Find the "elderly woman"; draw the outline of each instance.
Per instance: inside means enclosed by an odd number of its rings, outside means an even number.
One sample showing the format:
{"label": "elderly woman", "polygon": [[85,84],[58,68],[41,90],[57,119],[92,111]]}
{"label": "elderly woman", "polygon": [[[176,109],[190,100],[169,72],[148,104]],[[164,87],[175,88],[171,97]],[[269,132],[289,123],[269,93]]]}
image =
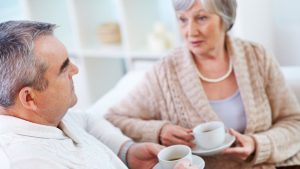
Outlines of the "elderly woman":
{"label": "elderly woman", "polygon": [[193,147],[193,141],[192,128],[201,123],[211,121],[223,121],[226,127],[230,128],[229,132],[236,137],[236,142],[232,147],[225,149],[223,153],[204,158],[206,162],[206,168],[213,169],[273,168],[277,165],[286,166],[300,164],[300,133],[300,108],[295,96],[291,92],[287,85],[275,59],[266,52],[263,47],[257,44],[229,37],[227,33],[234,24],[236,13],[236,0],[173,0],[180,29],[185,41],[185,45],[173,51],[149,71],[141,82],[128,97],[111,109],[105,117],[129,136],[138,141],[150,141],[160,143],[164,145],[183,144]]}

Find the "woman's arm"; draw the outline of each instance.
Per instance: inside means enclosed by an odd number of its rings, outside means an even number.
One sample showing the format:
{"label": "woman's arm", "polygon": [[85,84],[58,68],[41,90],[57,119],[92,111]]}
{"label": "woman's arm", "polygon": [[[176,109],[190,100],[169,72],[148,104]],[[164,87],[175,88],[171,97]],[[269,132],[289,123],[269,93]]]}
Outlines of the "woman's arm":
{"label": "woman's arm", "polygon": [[[256,148],[255,161],[256,164],[264,162],[274,162],[278,163],[288,159],[296,155],[300,150],[300,107],[298,102],[295,96],[291,91],[285,80],[283,75],[276,60],[271,56],[267,55],[265,51],[261,49],[261,51],[263,54],[263,59],[265,71],[264,72],[264,78],[266,89],[266,93],[269,100],[270,105],[272,113],[272,127],[268,130],[254,134],[253,136],[255,140],[256,144]],[[293,161],[300,164],[300,159]]]}
{"label": "woman's arm", "polygon": [[105,117],[116,126],[120,128],[125,134],[137,141],[142,141],[159,142],[158,138],[161,129],[163,125],[164,125],[170,122],[166,121],[162,121],[159,108],[159,104],[165,104],[159,102],[162,102],[161,95],[162,92],[159,87],[159,83],[156,75],[155,70],[147,73],[140,83],[131,91],[127,97],[113,107],[109,109]]}

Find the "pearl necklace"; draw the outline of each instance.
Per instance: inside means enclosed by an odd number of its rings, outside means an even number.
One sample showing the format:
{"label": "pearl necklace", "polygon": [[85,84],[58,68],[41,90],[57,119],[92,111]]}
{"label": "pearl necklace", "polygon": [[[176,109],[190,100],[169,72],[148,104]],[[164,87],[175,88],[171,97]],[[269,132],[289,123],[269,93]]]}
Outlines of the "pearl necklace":
{"label": "pearl necklace", "polygon": [[211,83],[217,83],[222,81],[229,77],[230,74],[232,73],[233,67],[231,60],[229,62],[229,67],[227,72],[222,76],[218,78],[212,79],[214,78],[208,78],[202,75],[196,66],[196,62],[194,65],[198,75],[201,80]]}

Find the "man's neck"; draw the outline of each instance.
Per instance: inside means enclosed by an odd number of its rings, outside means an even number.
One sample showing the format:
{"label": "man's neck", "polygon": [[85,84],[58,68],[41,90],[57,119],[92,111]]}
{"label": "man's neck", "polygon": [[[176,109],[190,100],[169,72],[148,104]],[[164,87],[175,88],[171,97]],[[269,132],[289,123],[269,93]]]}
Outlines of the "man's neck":
{"label": "man's neck", "polygon": [[0,106],[0,115],[6,115],[11,116],[28,121],[34,123],[44,125],[57,127],[59,123],[59,122],[56,123],[47,121],[47,119],[40,116],[38,113],[29,111],[22,109],[21,110],[16,107],[10,108],[5,108]]}
{"label": "man's neck", "polygon": [[9,115],[8,110],[5,108],[1,106],[0,107],[0,115]]}

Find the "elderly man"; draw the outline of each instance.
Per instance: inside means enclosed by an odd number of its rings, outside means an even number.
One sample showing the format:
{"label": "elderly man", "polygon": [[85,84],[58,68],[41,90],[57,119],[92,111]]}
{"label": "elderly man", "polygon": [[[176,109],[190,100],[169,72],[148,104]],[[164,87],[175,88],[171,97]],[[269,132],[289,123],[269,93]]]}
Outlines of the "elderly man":
{"label": "elderly man", "polygon": [[[128,167],[114,154],[117,154],[127,164],[129,168],[151,168],[157,163],[156,154],[161,148],[158,144],[146,143],[134,144],[117,129],[116,129],[109,123],[101,118],[95,119],[89,118],[88,114],[80,113],[70,113],[66,114],[67,110],[75,104],[77,100],[74,90],[72,77],[78,73],[78,68],[69,60],[67,52],[64,46],[53,34],[54,24],[26,21],[10,21],[0,24],[0,144],[0,165],[2,169],[7,168],[30,169],[34,168],[53,169],[79,168],[82,169],[120,169]],[[113,150],[107,148],[101,141],[102,141]]]}

